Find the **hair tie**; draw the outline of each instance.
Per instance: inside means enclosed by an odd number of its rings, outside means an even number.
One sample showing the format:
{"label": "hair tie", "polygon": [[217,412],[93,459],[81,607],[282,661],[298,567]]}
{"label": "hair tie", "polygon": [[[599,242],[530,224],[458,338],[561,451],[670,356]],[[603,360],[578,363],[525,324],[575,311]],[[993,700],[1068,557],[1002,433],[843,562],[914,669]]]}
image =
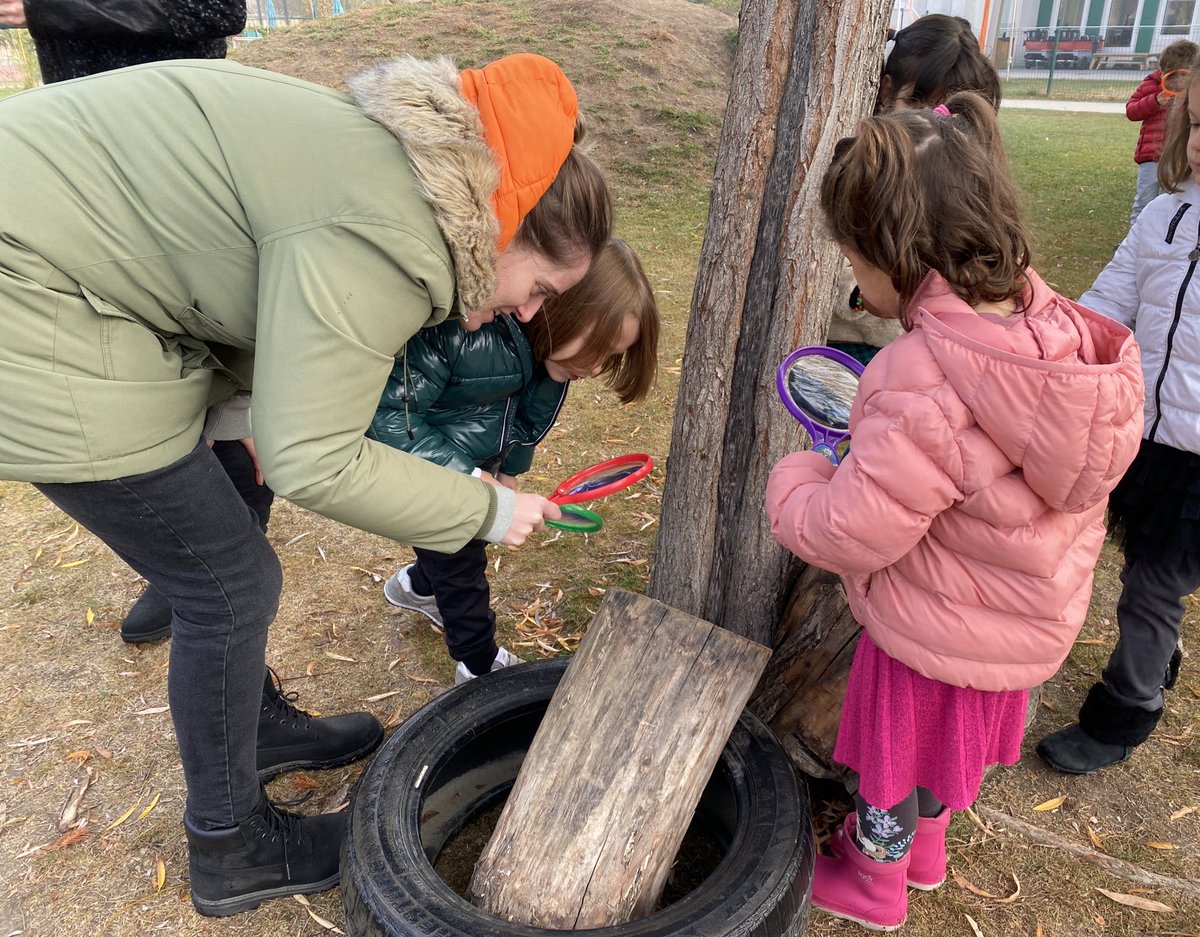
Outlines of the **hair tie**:
{"label": "hair tie", "polygon": [[933,108],[932,111],[935,115],[944,116],[951,116],[951,112],[946,105],[942,103]]}

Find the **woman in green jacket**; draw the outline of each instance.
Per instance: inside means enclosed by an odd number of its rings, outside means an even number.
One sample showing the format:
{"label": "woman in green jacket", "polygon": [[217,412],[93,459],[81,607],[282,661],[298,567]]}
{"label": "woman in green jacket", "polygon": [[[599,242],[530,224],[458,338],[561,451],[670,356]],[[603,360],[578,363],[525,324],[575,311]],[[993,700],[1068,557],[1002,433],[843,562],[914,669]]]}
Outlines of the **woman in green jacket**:
{"label": "woman in green jacket", "polygon": [[539,495],[519,494],[420,460],[364,437],[397,353],[418,329],[456,318],[469,330],[502,314],[528,321],[544,299],[577,283],[611,231],[611,205],[603,176],[574,145],[579,124],[575,92],[555,64],[523,54],[460,74],[448,59],[392,61],[351,81],[352,95],[227,62],[187,61],[138,66],[27,92],[0,102],[0,401],[0,478],[30,481],[146,578],[174,606],[169,695],[188,791],[185,817],[193,903],[204,914],[225,915],[256,907],[265,897],[324,890],[337,882],[343,816],[291,817],[268,804],[260,779],[296,767],[328,767],[366,755],[382,738],[378,721],[364,713],[311,721],[266,692],[263,651],[282,587],[279,559],[202,438],[208,408],[253,389],[254,447],[267,483],[283,497],[341,522],[427,549],[453,551],[473,539],[517,544],[559,509]]}

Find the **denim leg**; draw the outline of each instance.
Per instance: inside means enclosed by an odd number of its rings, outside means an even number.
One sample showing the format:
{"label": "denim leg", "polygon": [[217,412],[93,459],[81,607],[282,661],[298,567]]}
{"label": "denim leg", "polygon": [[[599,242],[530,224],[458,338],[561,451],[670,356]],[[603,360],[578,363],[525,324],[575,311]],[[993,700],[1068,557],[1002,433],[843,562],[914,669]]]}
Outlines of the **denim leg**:
{"label": "denim leg", "polygon": [[450,656],[457,661],[486,660],[489,667],[499,649],[494,641],[496,626],[495,618],[490,608],[490,591],[486,575],[487,561],[485,541],[472,540],[453,555],[415,548],[419,577],[412,578],[415,589],[428,582],[443,619],[445,637]]}
{"label": "denim leg", "polygon": [[268,626],[276,614],[282,582],[280,563],[259,526],[257,515],[246,505],[212,451],[203,442],[184,458],[158,470],[109,481],[36,485],[53,503],[96,535],[170,601],[174,609],[168,692],[188,793],[187,811],[191,821],[204,828],[230,826],[247,816],[257,804],[261,788],[256,771],[256,734],[265,673],[264,654]]}
{"label": "denim leg", "polygon": [[1182,599],[1200,587],[1200,554],[1183,551],[1162,551],[1158,554],[1127,560],[1120,574],[1123,588],[1117,607],[1119,640],[1101,677],[1110,694],[1122,706],[1153,711],[1163,707],[1163,684],[1167,666],[1178,643],[1185,609]]}
{"label": "denim leg", "polygon": [[256,482],[253,462],[243,444],[235,439],[230,441],[215,441],[212,446],[212,450],[233,482],[241,497],[257,516],[261,528],[265,532],[267,528],[274,497],[274,492],[265,482],[261,485]]}
{"label": "denim leg", "polygon": [[1143,209],[1155,198],[1161,193],[1157,176],[1157,162],[1145,162],[1138,164],[1135,196],[1131,212],[1130,223],[1131,228]]}

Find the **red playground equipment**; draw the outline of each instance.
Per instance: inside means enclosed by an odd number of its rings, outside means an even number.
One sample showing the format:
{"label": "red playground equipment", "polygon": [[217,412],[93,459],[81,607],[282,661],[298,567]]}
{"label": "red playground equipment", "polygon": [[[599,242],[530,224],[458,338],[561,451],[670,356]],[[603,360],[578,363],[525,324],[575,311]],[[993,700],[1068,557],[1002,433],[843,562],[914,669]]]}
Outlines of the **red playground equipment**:
{"label": "red playground equipment", "polygon": [[1024,30],[1024,60],[1026,68],[1046,68],[1050,66],[1051,55],[1055,56],[1054,68],[1089,68],[1093,54],[1103,49],[1103,40],[1098,36],[1090,36],[1078,31],[1060,30],[1056,52],[1054,30],[1042,28]]}

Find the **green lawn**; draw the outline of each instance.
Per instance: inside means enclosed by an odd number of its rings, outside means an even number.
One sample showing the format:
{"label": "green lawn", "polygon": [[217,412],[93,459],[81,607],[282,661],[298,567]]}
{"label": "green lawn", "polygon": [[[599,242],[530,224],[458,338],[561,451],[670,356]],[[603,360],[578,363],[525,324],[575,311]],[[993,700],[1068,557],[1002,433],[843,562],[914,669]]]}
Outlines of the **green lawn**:
{"label": "green lawn", "polygon": [[1139,126],[1121,115],[1029,110],[1001,110],[1001,124],[1017,180],[1025,196],[1027,214],[1034,236],[1033,267],[1063,294],[1076,298],[1089,287],[1126,233],[1135,185],[1136,169],[1132,156]]}

